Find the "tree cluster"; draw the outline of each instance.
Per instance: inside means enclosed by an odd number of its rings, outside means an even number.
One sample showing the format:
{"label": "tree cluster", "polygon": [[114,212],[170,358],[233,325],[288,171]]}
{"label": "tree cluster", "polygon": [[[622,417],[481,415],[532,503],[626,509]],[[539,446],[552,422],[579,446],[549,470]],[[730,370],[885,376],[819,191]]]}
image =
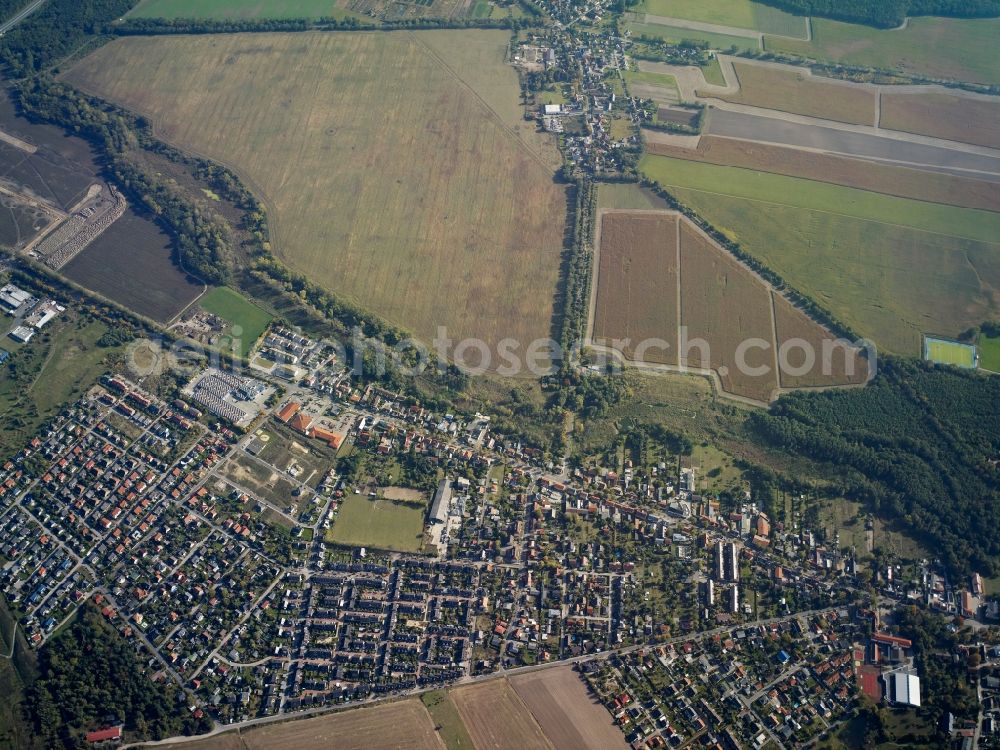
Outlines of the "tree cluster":
{"label": "tree cluster", "polygon": [[0,59],[18,77],[30,75],[43,70],[56,61],[78,49],[93,35],[103,33],[107,25],[122,16],[134,6],[137,0],[48,0],[24,20],[9,30],[0,40]]}
{"label": "tree cluster", "polygon": [[759,0],[764,3],[795,14],[816,16],[869,25],[879,28],[892,28],[900,26],[908,16],[930,15],[962,18],[993,17],[1000,15],[1000,0]]}
{"label": "tree cluster", "polygon": [[1000,571],[1000,477],[993,463],[1000,448],[1000,422],[995,416],[1000,397],[1000,379],[946,367],[882,358],[877,378],[867,388],[816,393],[800,392],[783,395],[767,413],[752,414],[747,424],[760,440],[790,452],[834,465],[842,477],[840,490],[847,496],[866,503],[871,511],[896,519],[938,556],[951,572],[961,576],[976,570],[988,576]]}
{"label": "tree cluster", "polygon": [[39,652],[38,678],[26,693],[26,710],[43,747],[75,749],[87,747],[83,734],[98,728],[123,724],[126,732],[147,739],[159,739],[170,735],[204,733],[212,727],[208,718],[196,719],[188,710],[183,694],[173,684],[154,682],[133,648],[101,620],[100,615],[91,607],[83,607],[70,627],[50,640]]}

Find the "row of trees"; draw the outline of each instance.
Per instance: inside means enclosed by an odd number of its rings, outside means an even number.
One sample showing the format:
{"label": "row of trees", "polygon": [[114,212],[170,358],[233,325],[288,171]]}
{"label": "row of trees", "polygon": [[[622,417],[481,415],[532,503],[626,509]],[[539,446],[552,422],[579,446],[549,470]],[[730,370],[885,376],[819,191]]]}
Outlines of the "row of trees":
{"label": "row of trees", "polygon": [[901,25],[907,16],[930,15],[970,18],[977,17],[992,17],[1000,15],[1000,0],[758,0],[764,3],[795,14],[817,16],[865,24],[881,28],[892,28]]}
{"label": "row of trees", "polygon": [[873,511],[899,520],[914,536],[927,544],[953,573],[963,575],[975,570],[991,576],[1000,570],[1000,477],[991,463],[1000,448],[1000,421],[983,417],[994,414],[1000,399],[1000,379],[911,361],[881,360],[878,376],[868,388],[817,393],[799,392],[785,395],[767,412],[753,413],[747,424],[759,440],[799,455],[836,466],[842,494],[865,503]]}
{"label": "row of trees", "polygon": [[136,0],[48,0],[23,21],[9,30],[0,41],[0,59],[18,77],[28,76],[43,70],[55,62],[78,49],[93,35],[102,33],[107,24],[121,17],[136,4]]}

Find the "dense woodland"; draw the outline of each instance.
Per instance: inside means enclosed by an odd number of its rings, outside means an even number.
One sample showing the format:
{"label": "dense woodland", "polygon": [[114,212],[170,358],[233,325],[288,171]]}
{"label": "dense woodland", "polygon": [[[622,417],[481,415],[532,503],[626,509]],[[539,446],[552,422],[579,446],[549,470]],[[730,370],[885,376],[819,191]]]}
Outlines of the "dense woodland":
{"label": "dense woodland", "polygon": [[763,3],[795,14],[815,16],[865,24],[881,28],[892,28],[900,26],[908,16],[931,15],[953,17],[991,17],[1000,16],[1000,0],[757,0]]}
{"label": "dense woodland", "polygon": [[0,59],[18,77],[26,76],[43,70],[65,56],[77,50],[96,34],[101,33],[105,25],[121,17],[136,4],[137,0],[89,0],[85,3],[78,0],[46,0],[39,9],[6,33],[0,43]]}
{"label": "dense woodland", "polygon": [[817,461],[828,462],[841,476],[843,494],[866,503],[872,511],[901,521],[909,532],[937,554],[952,573],[963,574],[976,571],[995,576],[1000,558],[1000,422],[992,417],[1000,400],[1000,379],[914,361],[882,360],[877,378],[867,388],[820,392],[799,392],[785,395],[767,412],[754,413],[748,420],[753,433],[764,442]]}
{"label": "dense woodland", "polygon": [[69,627],[48,642],[39,652],[38,677],[27,692],[27,709],[37,737],[46,749],[87,747],[83,736],[87,731],[123,723],[130,736],[157,739],[172,735],[202,733],[211,729],[211,723],[206,717],[196,718],[188,710],[183,693],[165,678],[155,683],[134,648],[103,622],[99,613],[93,607],[83,607]]}

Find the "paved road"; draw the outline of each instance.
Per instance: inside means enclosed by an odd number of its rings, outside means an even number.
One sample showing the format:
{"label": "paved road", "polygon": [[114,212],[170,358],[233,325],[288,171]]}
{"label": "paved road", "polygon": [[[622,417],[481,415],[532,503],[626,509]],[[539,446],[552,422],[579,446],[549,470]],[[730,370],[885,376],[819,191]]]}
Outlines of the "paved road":
{"label": "paved road", "polygon": [[21,21],[36,10],[43,4],[45,0],[36,0],[22,10],[9,20],[0,25],[0,35],[4,34],[11,28]]}

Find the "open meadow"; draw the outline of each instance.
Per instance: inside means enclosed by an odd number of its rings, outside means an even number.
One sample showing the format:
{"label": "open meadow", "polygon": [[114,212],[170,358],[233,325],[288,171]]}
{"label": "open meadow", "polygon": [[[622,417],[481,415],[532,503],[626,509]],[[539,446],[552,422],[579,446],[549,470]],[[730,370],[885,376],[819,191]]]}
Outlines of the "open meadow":
{"label": "open meadow", "polygon": [[632,35],[637,38],[642,36],[661,39],[675,44],[687,40],[704,42],[714,49],[727,50],[733,47],[742,50],[756,50],[760,48],[758,38],[752,35],[742,36],[717,32],[698,30],[668,24],[660,22],[652,22],[652,17],[641,20],[644,16],[637,16],[635,20],[629,20],[625,25]]}
{"label": "open meadow", "polygon": [[342,297],[429,341],[443,325],[453,340],[473,336],[493,343],[507,336],[524,342],[551,334],[567,207],[565,189],[553,180],[560,159],[551,136],[542,136],[520,114],[517,73],[504,63],[508,32],[466,30],[386,33],[267,34],[117,39],[83,60],[66,75],[74,85],[151,117],[160,136],[181,148],[213,158],[234,168],[266,203],[275,253],[293,268]]}
{"label": "open meadow", "polygon": [[416,500],[389,499],[380,495],[373,497],[352,492],[343,499],[332,528],[327,533],[327,541],[354,547],[366,547],[404,552],[416,552],[421,549],[423,541],[423,527],[426,504],[424,499]]}
{"label": "open meadow", "polygon": [[735,61],[733,66],[739,82],[739,92],[724,94],[698,91],[699,95],[712,96],[731,102],[853,124],[874,125],[876,98],[875,89],[813,76],[807,70]]}
{"label": "open meadow", "polygon": [[996,373],[1000,373],[1000,337],[984,335],[980,335],[977,345],[980,358],[980,368]]}
{"label": "open meadow", "polygon": [[635,11],[658,16],[760,31],[764,33],[806,38],[806,23],[804,17],[794,15],[766,5],[748,0],[643,0],[634,7]]}
{"label": "open meadow", "polygon": [[1000,304],[1000,246],[993,240],[1000,235],[1000,214],[906,200],[825,183],[649,155],[641,163],[641,169],[801,291],[814,298],[863,335],[889,351],[918,356],[922,332],[935,331],[951,336],[997,314]]}
{"label": "open meadow", "polygon": [[817,18],[812,19],[813,40],[805,41],[769,36],[765,38],[765,48],[772,52],[785,52],[843,64],[876,67],[910,74],[987,84],[1000,83],[1000,59],[996,54],[996,39],[1000,37],[1000,19],[960,19],[929,17],[908,18],[906,29],[882,30],[867,26]]}
{"label": "open meadow", "polygon": [[127,15],[137,18],[183,18],[206,19],[252,19],[263,18],[286,19],[311,18],[339,18],[350,15],[340,8],[337,0],[212,0],[208,3],[201,0],[143,0]]}

